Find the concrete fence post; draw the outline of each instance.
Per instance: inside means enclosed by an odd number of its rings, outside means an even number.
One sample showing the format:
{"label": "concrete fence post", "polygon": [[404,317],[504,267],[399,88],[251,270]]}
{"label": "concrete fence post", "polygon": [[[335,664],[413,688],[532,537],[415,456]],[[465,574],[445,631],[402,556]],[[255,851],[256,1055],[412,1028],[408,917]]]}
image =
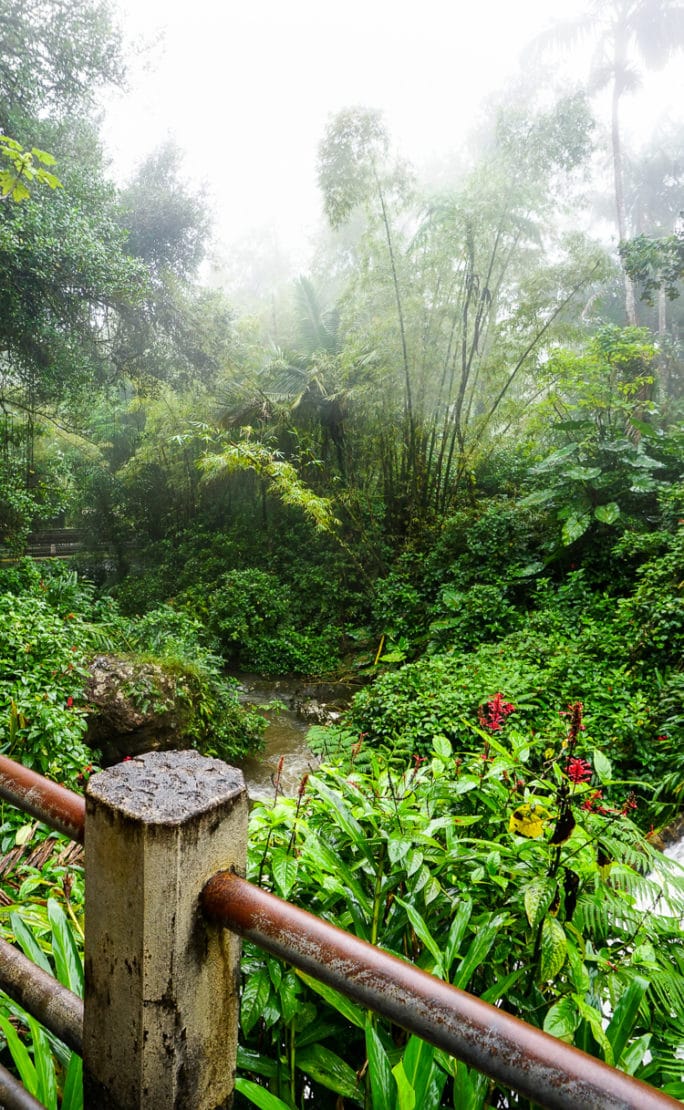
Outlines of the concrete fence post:
{"label": "concrete fence post", "polygon": [[199,910],[199,896],[207,880],[220,869],[245,874],[247,834],[247,796],[241,772],[219,761],[189,752],[150,752],[92,776],[87,788],[85,848],[86,904],[84,1052],[84,1093],[86,1110],[217,1110],[231,1106],[237,1046],[239,939],[226,931],[205,924]]}

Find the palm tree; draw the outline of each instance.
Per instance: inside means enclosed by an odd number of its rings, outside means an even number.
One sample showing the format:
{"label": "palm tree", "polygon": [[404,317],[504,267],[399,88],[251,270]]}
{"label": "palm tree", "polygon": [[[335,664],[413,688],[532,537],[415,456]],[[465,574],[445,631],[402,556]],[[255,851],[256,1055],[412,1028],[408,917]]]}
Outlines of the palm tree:
{"label": "palm tree", "polygon": [[[660,69],[677,50],[684,47],[684,4],[679,0],[593,0],[587,10],[576,18],[558,23],[535,41],[532,48],[538,51],[555,44],[570,44],[582,37],[592,37],[595,43],[590,84],[593,91],[611,87],[611,139],[616,222],[620,244],[628,239],[628,230],[625,198],[620,109],[622,97],[639,86],[641,78],[635,59],[648,69]],[[625,299],[627,320],[630,325],[636,325],[636,302],[633,282],[625,275]]]}

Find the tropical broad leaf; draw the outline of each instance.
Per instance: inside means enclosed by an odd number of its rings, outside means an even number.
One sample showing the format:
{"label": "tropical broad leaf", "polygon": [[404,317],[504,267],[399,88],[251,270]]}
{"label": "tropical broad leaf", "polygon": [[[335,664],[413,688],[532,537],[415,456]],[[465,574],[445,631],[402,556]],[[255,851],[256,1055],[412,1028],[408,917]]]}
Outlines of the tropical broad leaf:
{"label": "tropical broad leaf", "polygon": [[47,909],[52,931],[52,949],[57,979],[65,986],[79,997],[83,997],[84,985],[83,964],[76,945],[71,927],[70,927],[63,909],[54,899],[48,899]]}
{"label": "tropical broad leaf", "polygon": [[241,1000],[240,1020],[244,1033],[248,1034],[262,1014],[271,990],[267,970],[263,969],[248,980],[243,990]]}
{"label": "tropical broad leaf", "polygon": [[638,1015],[642,1001],[649,987],[649,981],[637,975],[630,983],[618,1002],[610,1022],[606,1029],[606,1035],[612,1046],[615,1062],[619,1065],[623,1051],[626,1046]]}
{"label": "tropical broad leaf", "polygon": [[567,941],[564,929],[555,917],[547,917],[544,921],[542,928],[541,947],[540,978],[543,983],[555,978],[565,962],[567,951]]}
{"label": "tropical broad leaf", "polygon": [[591,516],[589,513],[573,514],[568,517],[563,526],[562,531],[562,541],[565,546],[568,546],[583,536],[590,524],[591,520]]}
{"label": "tropical broad leaf", "polygon": [[365,1022],[365,1016],[364,1011],[337,991],[297,969],[296,973],[305,984],[323,998],[325,1002],[335,1009],[348,1021],[359,1028],[364,1028]]}
{"label": "tropical broad leaf", "polygon": [[548,877],[527,886],[524,893],[524,899],[525,911],[532,930],[536,928],[551,904],[556,893],[557,887],[556,880]]}
{"label": "tropical broad leaf", "polygon": [[373,1025],[369,1014],[365,1024],[366,1051],[368,1062],[368,1074],[373,1110],[387,1110],[395,1104],[397,1087],[386,1051]]}
{"label": "tropical broad leaf", "polygon": [[321,1044],[317,1043],[298,1051],[296,1057],[296,1065],[315,1081],[341,1096],[363,1105],[365,1093],[354,1069],[339,1056]]}
{"label": "tropical broad leaf", "polygon": [[612,767],[611,762],[607,756],[598,749],[594,749],[592,759],[594,770],[601,783],[606,783],[610,781],[612,777]]}
{"label": "tropical broad leaf", "polygon": [[595,519],[602,523],[610,525],[616,522],[620,516],[621,511],[619,506],[616,502],[612,502],[605,505],[597,506],[594,510]]}
{"label": "tropical broad leaf", "polygon": [[252,1103],[257,1106],[260,1110],[290,1110],[289,1105],[273,1094],[265,1088],[249,1080],[239,1077],[235,1081],[235,1089]]}
{"label": "tropical broad leaf", "polygon": [[576,1007],[571,997],[566,996],[562,998],[550,1008],[545,1017],[543,1025],[544,1031],[568,1043],[573,1043],[574,1033],[578,1026],[581,1019]]}

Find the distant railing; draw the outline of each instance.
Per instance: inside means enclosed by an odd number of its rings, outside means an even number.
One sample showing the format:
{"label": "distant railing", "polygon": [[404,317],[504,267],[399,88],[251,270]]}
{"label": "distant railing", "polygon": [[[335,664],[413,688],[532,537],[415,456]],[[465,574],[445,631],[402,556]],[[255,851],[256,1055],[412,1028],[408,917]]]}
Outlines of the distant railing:
{"label": "distant railing", "polygon": [[[85,800],[0,756],[0,796],[77,840],[85,839],[86,899],[85,1005],[6,943],[0,944],[0,986],[75,1051],[84,1053],[85,1110],[214,1110],[231,1105],[237,1047],[239,935],[245,938],[544,1107],[566,1110],[665,1110],[682,1104],[641,1082],[251,884],[239,876],[246,859],[247,798],[241,774],[225,764],[194,752],[151,753],[118,765],[91,778]],[[0,1073],[0,1104],[10,1110],[40,1105],[7,1073]]]}

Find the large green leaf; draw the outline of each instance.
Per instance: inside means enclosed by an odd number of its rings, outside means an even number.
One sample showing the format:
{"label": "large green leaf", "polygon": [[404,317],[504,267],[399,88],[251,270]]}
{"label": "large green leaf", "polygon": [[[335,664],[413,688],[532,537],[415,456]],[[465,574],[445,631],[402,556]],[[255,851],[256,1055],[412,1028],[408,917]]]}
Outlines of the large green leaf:
{"label": "large green leaf", "polygon": [[370,1087],[373,1110],[388,1110],[395,1105],[397,1094],[397,1085],[393,1076],[388,1056],[369,1015],[366,1021],[365,1031],[366,1047],[366,1052],[368,1060],[368,1076]]}
{"label": "large green leaf", "polygon": [[473,911],[473,902],[469,899],[461,899],[455,916],[450,927],[444,952],[444,963],[446,974],[449,974],[454,960],[459,953],[467,925]]}
{"label": "large green leaf", "polygon": [[552,1006],[548,1011],[544,1019],[543,1027],[544,1031],[572,1045],[575,1031],[581,1019],[572,997],[565,996]]}
{"label": "large green leaf", "polygon": [[82,1058],[76,1054],[72,1052],[66,1072],[62,1096],[61,1110],[83,1110]]}
{"label": "large green leaf", "polygon": [[248,1034],[262,1014],[270,993],[271,987],[267,970],[263,969],[248,980],[242,992],[240,1014],[240,1020],[244,1033]]}
{"label": "large green leaf", "polygon": [[50,975],[54,973],[47,956],[39,945],[30,929],[18,914],[12,913],[10,917],[10,924],[17,943],[21,948],[25,955]]}
{"label": "large green leaf", "polygon": [[619,505],[614,502],[598,506],[594,510],[595,519],[602,523],[610,525],[615,523],[620,516],[621,511]]}
{"label": "large green leaf", "polygon": [[334,989],[309,976],[304,972],[297,970],[297,974],[308,987],[320,995],[329,1005],[335,1009],[348,1021],[359,1028],[364,1028],[365,1022],[365,1012],[344,996]]}
{"label": "large green leaf", "polygon": [[592,480],[600,476],[602,472],[600,467],[587,467],[578,465],[563,472],[563,476],[575,480],[581,480],[585,481]]}
{"label": "large green leaf", "polygon": [[287,849],[281,848],[274,851],[272,855],[271,867],[278,894],[284,899],[288,899],[297,876],[298,868],[298,862]]}
{"label": "large green leaf", "polygon": [[265,1088],[260,1086],[252,1081],[239,1077],[235,1081],[235,1089],[252,1103],[257,1106],[260,1110],[291,1110],[287,1103],[284,1102]]}
{"label": "large green leaf", "polygon": [[322,1044],[318,1043],[299,1050],[296,1056],[296,1065],[315,1081],[343,1097],[363,1105],[364,1101],[364,1091],[353,1068],[340,1057]]}
{"label": "large green leaf", "polygon": [[619,999],[610,1022],[606,1029],[606,1035],[611,1044],[616,1065],[620,1064],[621,1056],[630,1036],[639,1012],[640,1005],[650,985],[648,981],[637,976],[630,983],[627,989]]}
{"label": "large green leaf", "polygon": [[580,514],[572,513],[565,522],[562,529],[562,540],[564,545],[568,546],[583,536],[587,530],[591,522],[591,518],[590,514],[585,512]]}
{"label": "large green leaf", "polygon": [[540,980],[544,982],[554,979],[564,964],[567,952],[567,941],[565,932],[562,926],[555,917],[546,917],[542,926],[541,949]]}
{"label": "large green leaf", "polygon": [[84,982],[83,969],[83,964],[73,935],[73,931],[62,907],[53,899],[49,899],[47,905],[48,915],[52,929],[52,949],[57,979],[66,987],[78,996],[83,997]]}
{"label": "large green leaf", "polygon": [[4,1033],[9,1051],[22,1083],[31,1094],[38,1097],[38,1077],[37,1072],[26,1047],[19,1038],[14,1027],[8,1018],[0,1015],[0,1027]]}
{"label": "large green leaf", "polygon": [[415,1106],[421,1110],[427,1110],[429,1099],[429,1090],[435,1069],[434,1061],[435,1053],[434,1047],[413,1034],[409,1039],[404,1050],[402,1063],[405,1076],[415,1095]]}
{"label": "large green leaf", "polygon": [[557,882],[553,879],[547,877],[531,883],[524,890],[524,904],[527,917],[531,928],[536,929],[552,902],[557,890]]}
{"label": "large green leaf", "polygon": [[497,915],[478,925],[478,930],[469,947],[468,951],[458,967],[453,981],[455,986],[466,991],[469,982],[476,969],[484,962],[505,919],[505,915]]}
{"label": "large green leaf", "polygon": [[35,1019],[27,1015],[26,1021],[32,1038],[33,1050],[33,1058],[37,1079],[37,1085],[36,1096],[43,1104],[47,1110],[57,1110],[57,1085],[54,1062],[50,1044],[45,1031]]}
{"label": "large green leaf", "polygon": [[406,1074],[403,1061],[401,1061],[391,1069],[397,1086],[397,1097],[396,1110],[415,1110],[417,1103],[416,1094],[414,1089]]}
{"label": "large green leaf", "polygon": [[443,955],[442,950],[438,942],[433,938],[425,921],[416,909],[408,902],[397,897],[396,901],[406,912],[410,922],[416,934],[423,944],[434,958],[437,968],[442,970],[443,962]]}

